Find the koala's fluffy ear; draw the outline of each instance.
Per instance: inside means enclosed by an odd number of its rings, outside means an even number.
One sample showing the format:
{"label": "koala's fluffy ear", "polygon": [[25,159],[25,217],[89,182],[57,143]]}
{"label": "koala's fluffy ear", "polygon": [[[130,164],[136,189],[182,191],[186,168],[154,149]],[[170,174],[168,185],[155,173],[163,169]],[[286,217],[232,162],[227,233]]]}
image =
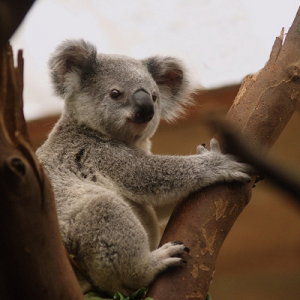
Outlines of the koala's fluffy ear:
{"label": "koala's fluffy ear", "polygon": [[163,57],[155,56],[142,60],[143,64],[145,65],[157,84],[159,88],[160,92],[162,113],[161,117],[167,121],[171,121],[175,119],[184,112],[186,106],[191,104],[191,99],[190,95],[191,89],[186,69],[180,60],[176,58],[170,57]]}
{"label": "koala's fluffy ear", "polygon": [[69,97],[73,93],[79,90],[81,82],[85,75],[91,73],[96,65],[96,60],[97,52],[95,46],[83,40],[67,40],[60,44],[50,58],[49,62],[49,66],[51,74],[51,78],[56,94],[60,96],[65,99]]}

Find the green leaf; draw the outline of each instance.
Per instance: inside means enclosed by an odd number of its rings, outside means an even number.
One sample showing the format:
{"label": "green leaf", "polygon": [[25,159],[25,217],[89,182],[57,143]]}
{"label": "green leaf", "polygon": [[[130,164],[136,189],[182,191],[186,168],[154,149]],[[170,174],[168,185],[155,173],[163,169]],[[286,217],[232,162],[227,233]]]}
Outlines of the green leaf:
{"label": "green leaf", "polygon": [[92,292],[94,291],[90,292],[89,292],[84,295],[84,299],[87,300],[111,300],[111,299],[99,297],[101,296],[96,292]]}
{"label": "green leaf", "polygon": [[124,300],[123,294],[122,296],[121,294],[117,292],[117,293],[114,294],[113,299],[114,300]]}
{"label": "green leaf", "polygon": [[142,288],[138,290],[131,295],[129,296],[129,300],[140,300],[144,299],[147,289],[148,288]]}

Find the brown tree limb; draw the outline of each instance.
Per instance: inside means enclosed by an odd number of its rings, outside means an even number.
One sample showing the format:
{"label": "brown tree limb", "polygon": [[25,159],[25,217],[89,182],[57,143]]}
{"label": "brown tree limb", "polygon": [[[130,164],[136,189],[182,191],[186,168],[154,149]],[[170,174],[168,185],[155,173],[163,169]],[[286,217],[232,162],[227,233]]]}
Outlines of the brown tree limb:
{"label": "brown tree limb", "polygon": [[15,1],[0,1],[0,180],[0,266],[0,299],[83,299],[80,288],[68,260],[59,231],[54,199],[50,184],[37,160],[29,142],[23,112],[23,62],[22,53],[18,52],[18,66],[14,68],[12,48],[2,49],[22,21],[34,0]]}
{"label": "brown tree limb", "polygon": [[[192,195],[178,204],[173,213],[161,240],[161,244],[174,240],[182,240],[190,249],[190,253],[186,256],[187,266],[176,271],[170,270],[160,275],[150,288],[147,295],[157,300],[205,299],[215,267],[217,257],[224,240],[235,221],[251,198],[252,183],[243,185],[237,183],[227,184],[219,184]],[[283,44],[283,33],[276,39],[268,62],[264,68],[258,73],[245,79],[235,100],[226,117],[249,142],[259,142],[266,146],[265,154],[275,142],[295,110],[300,96],[299,69],[300,65],[300,10],[299,10]]]}
{"label": "brown tree limb", "polygon": [[23,71],[23,61],[21,51],[18,56],[18,67],[14,68],[12,51],[9,46],[1,55],[0,60],[0,191],[0,204],[0,299],[71,299],[83,299],[80,288],[68,260],[59,231],[54,199],[50,184],[35,156],[29,143],[22,109]]}
{"label": "brown tree limb", "polygon": [[22,21],[28,11],[34,2],[34,0],[21,0],[23,1],[15,0],[1,0],[0,3],[0,50],[1,52],[7,42],[11,37]]}

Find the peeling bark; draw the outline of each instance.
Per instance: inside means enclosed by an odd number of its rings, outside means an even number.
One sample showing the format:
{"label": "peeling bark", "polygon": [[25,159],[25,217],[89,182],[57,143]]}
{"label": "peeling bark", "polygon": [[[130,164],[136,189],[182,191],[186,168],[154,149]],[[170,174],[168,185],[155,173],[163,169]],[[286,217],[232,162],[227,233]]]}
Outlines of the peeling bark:
{"label": "peeling bark", "polygon": [[[174,240],[182,240],[190,249],[190,254],[185,256],[187,263],[186,267],[170,270],[160,275],[150,288],[147,296],[152,297],[156,300],[173,299],[171,300],[194,299],[204,300],[207,294],[219,251],[227,235],[235,221],[250,200],[252,187],[255,177],[252,182],[246,185],[236,183],[215,185],[192,195],[180,202],[173,213],[161,240],[161,244]],[[276,40],[272,49],[269,61],[261,71],[254,75],[246,77],[234,102],[227,115],[227,120],[251,143],[255,144],[259,143],[265,146],[264,156],[268,151],[282,131],[295,110],[300,97],[299,67],[300,60],[300,10],[299,10],[283,45],[283,30]]]}

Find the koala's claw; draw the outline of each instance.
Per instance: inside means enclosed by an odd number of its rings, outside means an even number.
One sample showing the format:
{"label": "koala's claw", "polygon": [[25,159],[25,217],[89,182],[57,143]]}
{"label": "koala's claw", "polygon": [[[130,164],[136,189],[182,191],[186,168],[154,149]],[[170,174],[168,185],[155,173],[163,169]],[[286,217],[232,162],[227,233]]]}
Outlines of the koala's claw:
{"label": "koala's claw", "polygon": [[184,251],[188,253],[190,252],[190,249],[187,247],[186,248],[185,246]]}
{"label": "koala's claw", "polygon": [[185,264],[187,263],[187,261],[183,259],[180,261]]}
{"label": "koala's claw", "polygon": [[177,245],[181,245],[184,243],[181,241],[173,241],[172,244]]}
{"label": "koala's claw", "polygon": [[[183,245],[183,242],[181,241],[173,241],[172,243],[175,245]],[[189,248],[185,246],[184,249],[185,252],[189,253],[190,251],[190,249]]]}

